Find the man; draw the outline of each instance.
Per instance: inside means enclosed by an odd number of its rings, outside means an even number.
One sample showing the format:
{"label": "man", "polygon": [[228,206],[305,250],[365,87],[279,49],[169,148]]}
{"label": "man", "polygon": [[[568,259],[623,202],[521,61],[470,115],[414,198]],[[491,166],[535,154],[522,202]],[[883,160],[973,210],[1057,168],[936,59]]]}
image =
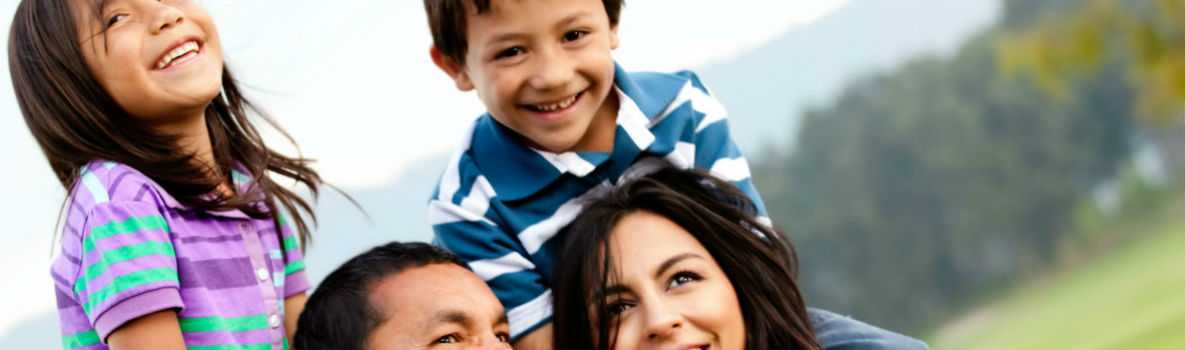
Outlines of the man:
{"label": "man", "polygon": [[510,349],[509,327],[503,307],[491,290],[454,255],[425,243],[401,243],[395,242],[374,248],[349,260],[326,277],[311,296],[298,322],[293,348],[301,350],[336,349],[446,349],[457,348]]}

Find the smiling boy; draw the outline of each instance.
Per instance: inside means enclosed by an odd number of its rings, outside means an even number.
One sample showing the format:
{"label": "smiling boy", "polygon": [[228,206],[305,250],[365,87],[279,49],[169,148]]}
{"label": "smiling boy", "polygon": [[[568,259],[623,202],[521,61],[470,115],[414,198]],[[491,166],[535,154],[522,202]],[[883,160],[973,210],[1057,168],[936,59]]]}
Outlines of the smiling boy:
{"label": "smiling boy", "polygon": [[749,179],[745,160],[730,138],[722,109],[693,74],[626,73],[615,65],[611,51],[618,46],[617,24],[622,6],[621,0],[523,1],[425,0],[434,42],[430,57],[461,91],[475,91],[489,112],[476,120],[466,142],[450,163],[429,206],[437,242],[461,256],[489,284],[508,309],[514,339],[547,324],[551,313],[548,283],[556,232],[574,217],[581,207],[576,199],[605,184],[612,184],[641,158],[665,158],[680,166],[712,169],[747,190],[760,207],[761,202]]}
{"label": "smiling boy", "polygon": [[516,349],[545,349],[551,347],[550,317],[552,312],[550,284],[556,250],[562,240],[556,234],[581,211],[582,201],[619,182],[623,176],[652,168],[659,160],[685,168],[701,168],[738,186],[752,199],[765,222],[765,208],[751,180],[747,162],[731,138],[724,109],[693,73],[628,73],[615,63],[611,53],[619,44],[617,28],[623,0],[424,0],[433,39],[430,58],[463,91],[475,91],[489,112],[477,118],[441,178],[428,208],[436,242],[457,254],[491,287],[506,309]]}

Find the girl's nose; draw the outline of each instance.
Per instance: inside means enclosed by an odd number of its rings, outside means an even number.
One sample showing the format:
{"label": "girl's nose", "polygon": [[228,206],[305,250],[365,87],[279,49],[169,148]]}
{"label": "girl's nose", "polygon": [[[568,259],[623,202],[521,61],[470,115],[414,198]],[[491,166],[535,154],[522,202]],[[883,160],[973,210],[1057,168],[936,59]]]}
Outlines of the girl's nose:
{"label": "girl's nose", "polygon": [[158,34],[166,30],[166,29],[174,27],[184,22],[184,13],[180,10],[174,7],[155,2],[152,2],[157,5],[150,7],[154,14],[152,18],[152,22],[150,28],[153,34]]}

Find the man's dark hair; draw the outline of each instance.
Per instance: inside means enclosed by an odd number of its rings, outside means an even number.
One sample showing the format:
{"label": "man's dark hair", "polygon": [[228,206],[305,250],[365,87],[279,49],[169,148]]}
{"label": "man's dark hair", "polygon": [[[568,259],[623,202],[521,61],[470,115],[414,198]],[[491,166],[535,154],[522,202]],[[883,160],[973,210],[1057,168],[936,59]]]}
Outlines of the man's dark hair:
{"label": "man's dark hair", "polygon": [[368,336],[390,315],[384,315],[370,303],[369,292],[373,286],[384,278],[408,269],[435,264],[454,264],[469,269],[458,257],[442,249],[429,244],[416,242],[408,243],[392,242],[372,249],[349,260],[332,272],[323,280],[310,297],[299,319],[294,341],[294,348],[304,350],[335,349],[365,349]]}
{"label": "man's dark hair", "polygon": [[[488,12],[491,7],[491,0],[424,0],[424,3],[433,40],[433,45],[442,55],[458,64],[465,64],[464,58],[467,52],[467,25],[466,16],[469,9],[466,3],[470,3],[478,15]],[[602,0],[611,25],[616,26],[619,21],[621,9],[624,5],[624,0]]]}

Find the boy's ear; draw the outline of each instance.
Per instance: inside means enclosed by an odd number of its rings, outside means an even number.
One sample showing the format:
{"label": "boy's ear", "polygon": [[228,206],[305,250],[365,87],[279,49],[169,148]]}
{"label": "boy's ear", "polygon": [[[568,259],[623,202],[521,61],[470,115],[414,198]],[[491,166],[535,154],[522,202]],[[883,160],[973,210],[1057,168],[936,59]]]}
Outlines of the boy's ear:
{"label": "boy's ear", "polygon": [[444,55],[433,45],[430,49],[430,55],[435,65],[452,79],[459,90],[464,91],[470,91],[474,89],[473,84],[463,66],[452,59]]}
{"label": "boy's ear", "polygon": [[610,49],[617,49],[619,45],[618,29],[619,25],[612,25],[610,33]]}

